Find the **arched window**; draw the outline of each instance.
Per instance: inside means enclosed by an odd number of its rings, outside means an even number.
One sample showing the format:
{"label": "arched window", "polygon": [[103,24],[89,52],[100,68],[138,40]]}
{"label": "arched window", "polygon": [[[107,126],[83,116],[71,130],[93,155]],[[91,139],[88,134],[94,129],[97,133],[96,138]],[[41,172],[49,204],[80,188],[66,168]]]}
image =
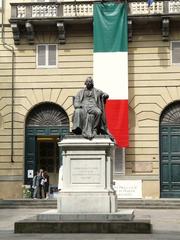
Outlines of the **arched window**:
{"label": "arched window", "polygon": [[65,111],[58,105],[54,103],[46,102],[47,103],[43,103],[39,104],[32,109],[28,115],[26,121],[26,125],[27,127],[34,126],[69,126],[69,120],[67,115]]}
{"label": "arched window", "polygon": [[176,124],[180,124],[180,101],[175,101],[177,102],[174,102],[166,107],[162,113],[160,119],[160,124],[163,125]]}

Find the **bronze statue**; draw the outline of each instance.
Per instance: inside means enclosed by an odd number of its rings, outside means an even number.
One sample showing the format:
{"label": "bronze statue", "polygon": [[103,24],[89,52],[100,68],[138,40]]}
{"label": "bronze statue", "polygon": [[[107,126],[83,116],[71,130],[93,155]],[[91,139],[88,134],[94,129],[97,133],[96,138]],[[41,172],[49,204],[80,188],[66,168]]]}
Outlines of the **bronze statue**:
{"label": "bronze statue", "polygon": [[106,125],[105,113],[104,108],[105,103],[109,96],[101,90],[94,88],[93,78],[89,77],[88,77],[85,82],[86,87],[82,90],[78,92],[74,99],[74,107],[75,109],[73,117],[73,125],[72,132],[75,134],[80,135],[82,134],[85,138],[90,139],[94,138],[97,135],[103,134],[107,134],[109,135]]}

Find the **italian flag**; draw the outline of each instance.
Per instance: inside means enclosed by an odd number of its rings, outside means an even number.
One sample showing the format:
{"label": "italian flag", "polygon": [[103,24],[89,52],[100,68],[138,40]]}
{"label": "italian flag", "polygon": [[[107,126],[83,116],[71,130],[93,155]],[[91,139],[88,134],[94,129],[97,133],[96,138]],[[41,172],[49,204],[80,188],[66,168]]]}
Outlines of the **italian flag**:
{"label": "italian flag", "polygon": [[127,16],[127,3],[115,3],[109,2],[107,3],[95,3],[93,11],[94,19],[93,33],[94,39],[93,70],[93,75],[95,87],[101,89],[109,95],[109,99],[106,103],[106,112],[107,126],[110,132],[115,139],[116,143],[119,147],[128,147],[128,39]]}

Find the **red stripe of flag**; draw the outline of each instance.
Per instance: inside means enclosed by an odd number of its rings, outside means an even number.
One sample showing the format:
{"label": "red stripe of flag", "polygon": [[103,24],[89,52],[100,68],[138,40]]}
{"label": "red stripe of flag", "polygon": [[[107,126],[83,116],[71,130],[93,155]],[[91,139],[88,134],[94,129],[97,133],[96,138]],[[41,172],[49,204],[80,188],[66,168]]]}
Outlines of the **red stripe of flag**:
{"label": "red stripe of flag", "polygon": [[106,112],[107,126],[113,136],[116,140],[116,144],[119,146],[124,147],[128,147],[128,104],[128,100],[108,100],[106,103],[106,108],[105,110]]}

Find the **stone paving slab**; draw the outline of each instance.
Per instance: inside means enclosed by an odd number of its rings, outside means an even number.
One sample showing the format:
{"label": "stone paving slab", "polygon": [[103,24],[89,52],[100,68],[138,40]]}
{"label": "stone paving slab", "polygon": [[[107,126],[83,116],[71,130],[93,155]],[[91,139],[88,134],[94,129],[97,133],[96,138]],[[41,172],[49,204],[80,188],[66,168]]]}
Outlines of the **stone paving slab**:
{"label": "stone paving slab", "polygon": [[23,220],[24,218],[31,217],[49,209],[0,209],[0,240],[42,240],[40,239],[47,240],[180,240],[180,209],[172,210],[167,209],[159,210],[154,210],[150,209],[142,210],[141,209],[135,210],[135,214],[137,218],[142,218],[146,216],[150,216],[153,226],[153,234],[14,234],[14,222],[19,220]]}
{"label": "stone paving slab", "polygon": [[169,232],[157,233],[146,235],[148,234],[14,234],[13,231],[7,230],[9,231],[0,231],[0,235],[1,235],[0,239],[3,240],[54,240],[179,240],[179,233]]}

